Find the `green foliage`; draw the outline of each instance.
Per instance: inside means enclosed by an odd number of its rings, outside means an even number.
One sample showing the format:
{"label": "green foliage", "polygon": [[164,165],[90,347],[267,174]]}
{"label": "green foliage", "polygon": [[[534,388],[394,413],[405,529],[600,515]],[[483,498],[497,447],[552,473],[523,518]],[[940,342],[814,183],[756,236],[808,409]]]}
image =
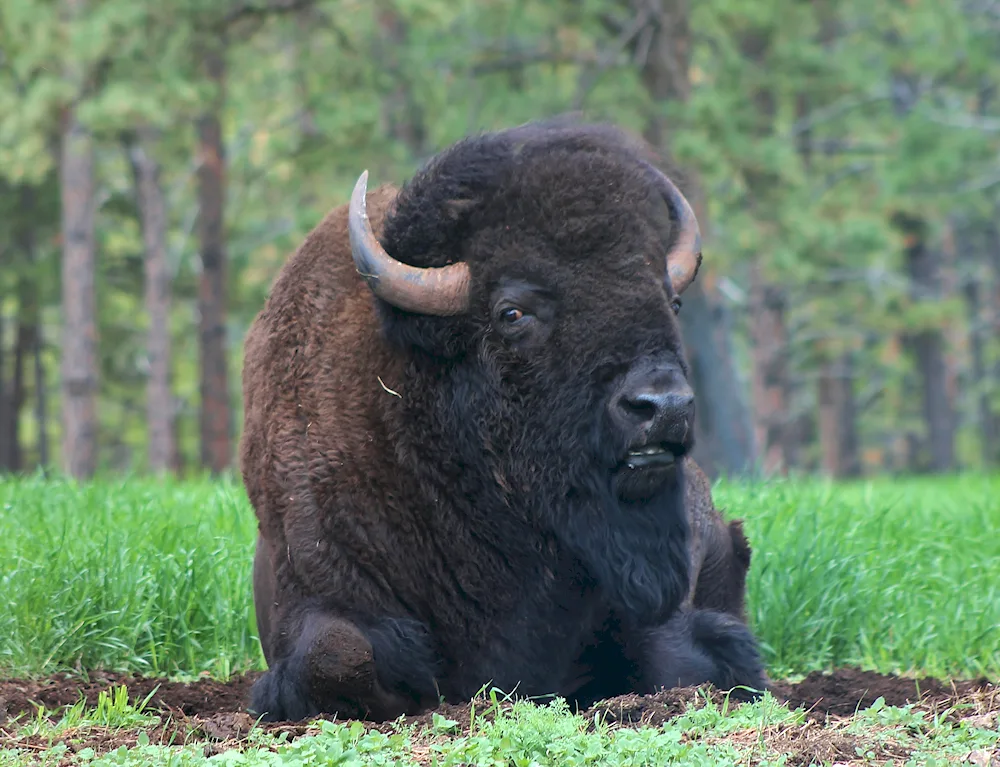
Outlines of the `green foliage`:
{"label": "green foliage", "polygon": [[145,700],[139,701],[134,705],[129,700],[127,686],[113,686],[108,691],[99,691],[96,706],[88,707],[83,697],[73,705],[64,708],[58,717],[53,716],[58,712],[48,710],[42,705],[37,706],[34,717],[25,722],[20,722],[19,737],[39,737],[56,738],[75,730],[99,727],[114,731],[137,728],[157,724],[160,717],[143,712],[155,691],[148,694]]}
{"label": "green foliage", "polygon": [[34,478],[0,483],[0,560],[5,563],[0,576],[0,668],[15,673],[42,673],[59,669],[87,668],[132,669],[154,674],[209,671],[220,676],[260,664],[249,586],[256,523],[240,488],[229,483],[102,482],[82,486]]}
{"label": "green foliage", "polygon": [[[27,218],[36,233],[45,336],[56,348],[60,339],[58,273],[59,194],[56,175],[57,133],[62,110],[72,102],[97,140],[102,465],[141,470],[145,441],[142,243],[120,136],[141,126],[159,129],[156,153],[168,202],[168,249],[174,282],[174,388],[179,399],[182,454],[189,463],[197,460],[198,360],[194,327],[199,266],[196,248],[195,117],[221,94],[227,156],[227,229],[230,368],[238,372],[242,339],[283,260],[331,207],[345,201],[360,169],[369,168],[374,183],[401,181],[431,152],[467,134],[574,109],[642,131],[651,113],[668,117],[670,150],[680,164],[698,175],[706,192],[706,269],[743,286],[754,259],[789,298],[790,376],[798,388],[833,344],[856,351],[861,390],[877,386],[886,392],[865,414],[862,439],[879,445],[917,412],[910,399],[898,396],[912,373],[905,355],[882,356],[888,335],[913,327],[967,329],[965,312],[941,302],[910,303],[892,212],[906,209],[926,218],[937,250],[946,224],[958,220],[971,229],[995,219],[1000,191],[1000,136],[996,116],[999,32],[996,19],[974,4],[931,0],[866,1],[722,0],[691,4],[691,94],[688,102],[652,104],[638,71],[640,52],[620,47],[611,17],[628,25],[630,5],[598,0],[577,3],[411,0],[366,4],[350,0],[317,0],[301,12],[233,15],[240,7],[263,8],[268,2],[173,0],[158,4],[90,0],[87,13],[72,19],[49,0],[5,0],[0,12],[0,255],[18,254],[12,223]],[[200,69],[198,51],[225,39],[227,68],[225,93],[215,95]],[[7,212],[24,184],[37,189],[40,202],[27,217]],[[58,414],[55,349],[48,352],[50,413]],[[738,348],[752,320],[737,302]],[[978,428],[963,400],[963,429],[974,436]],[[239,375],[233,375],[233,410],[240,422]],[[965,254],[951,269],[965,280],[971,259]],[[956,366],[967,367],[967,350],[957,349]],[[16,294],[3,275],[0,287],[11,299]]]}
{"label": "green foliage", "polygon": [[745,516],[747,532],[754,549],[748,592],[753,624],[766,644],[769,665],[777,674],[856,665],[891,673],[975,676],[1000,670],[1000,553],[1000,485],[996,477],[967,477],[934,480],[878,481],[870,483],[778,482],[757,486],[723,485],[716,491],[716,503],[733,515]]}

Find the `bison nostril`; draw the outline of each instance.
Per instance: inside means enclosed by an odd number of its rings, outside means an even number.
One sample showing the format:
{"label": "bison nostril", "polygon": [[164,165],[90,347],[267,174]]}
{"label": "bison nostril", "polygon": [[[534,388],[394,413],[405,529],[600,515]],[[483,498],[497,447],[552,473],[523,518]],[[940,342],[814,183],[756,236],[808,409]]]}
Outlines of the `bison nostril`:
{"label": "bison nostril", "polygon": [[693,395],[688,391],[666,391],[644,390],[644,391],[626,394],[622,399],[621,405],[631,417],[645,421],[651,421],[659,417],[666,417],[673,413],[689,409],[693,404]]}
{"label": "bison nostril", "polygon": [[660,410],[660,406],[655,396],[642,394],[634,396],[627,396],[623,398],[622,406],[630,416],[643,422],[652,421]]}

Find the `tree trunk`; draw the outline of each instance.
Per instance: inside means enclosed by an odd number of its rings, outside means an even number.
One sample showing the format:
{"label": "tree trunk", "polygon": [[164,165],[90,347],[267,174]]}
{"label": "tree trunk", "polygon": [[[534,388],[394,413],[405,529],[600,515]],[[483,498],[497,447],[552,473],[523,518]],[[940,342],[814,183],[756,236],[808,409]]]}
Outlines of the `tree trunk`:
{"label": "tree trunk", "polygon": [[[943,333],[936,327],[908,334],[907,341],[922,383],[923,411],[929,445],[930,470],[934,472],[947,472],[955,469],[955,443],[956,419],[949,391]],[[940,299],[940,258],[927,244],[927,226],[924,220],[899,213],[895,220],[906,237],[905,258],[911,284],[911,296],[915,301],[930,300]]]}
{"label": "tree trunk", "polygon": [[[95,473],[97,465],[97,400],[99,384],[95,283],[95,223],[92,137],[79,120],[75,108],[71,106],[62,116],[60,166],[62,238],[63,242],[62,279],[63,336],[61,369],[62,419],[62,460],[65,471],[75,478],[89,478]],[[81,0],[63,0],[71,14],[82,13],[84,4]]]}
{"label": "tree trunk", "polygon": [[985,347],[987,342],[986,321],[983,310],[981,282],[974,277],[967,280],[964,286],[964,291],[967,305],[969,328],[969,344],[971,359],[971,375],[973,388],[976,392],[977,419],[980,426],[981,454],[984,468],[991,466],[995,459],[1000,438],[995,430],[996,423],[990,406],[989,385],[986,368]]}
{"label": "tree trunk", "polygon": [[[729,327],[723,321],[724,309],[717,300],[713,303],[709,282],[712,266],[709,256],[698,277],[685,293],[680,318],[687,354],[692,367],[692,385],[696,393],[696,446],[693,456],[710,476],[745,472],[753,463],[752,447],[748,434],[741,428],[747,422],[728,342]],[[669,162],[671,153],[666,123],[659,106],[666,102],[686,102],[690,93],[689,77],[691,38],[688,0],[664,0],[653,8],[646,28],[641,31],[633,43],[633,55],[641,48],[645,51],[640,74],[652,105],[643,135]],[[688,171],[684,190],[696,212],[705,240],[709,230],[698,180]],[[634,10],[639,14],[641,3],[633,2]]]}
{"label": "tree trunk", "polygon": [[183,477],[185,470],[185,460],[182,448],[181,432],[180,430],[182,421],[180,408],[178,404],[179,400],[173,399],[171,402],[172,409],[171,428],[173,449],[172,451],[170,467],[173,474],[177,477]]}
{"label": "tree trunk", "polygon": [[212,105],[197,119],[199,154],[198,183],[199,215],[198,231],[202,266],[199,288],[200,332],[201,458],[203,466],[213,473],[223,472],[229,467],[231,458],[231,418],[229,397],[226,328],[226,251],[224,218],[225,198],[225,159],[221,123],[225,81],[225,49],[212,41],[202,53],[203,71],[215,89]]}
{"label": "tree trunk", "polygon": [[[788,370],[788,336],[785,322],[786,298],[780,286],[767,281],[760,254],[753,254],[749,260],[750,309],[749,319],[752,348],[752,384],[757,452],[764,474],[784,473],[797,462],[796,438],[800,431],[792,422],[790,415],[790,388]],[[747,204],[754,217],[764,225],[774,217],[773,191],[782,183],[768,168],[746,167],[744,171],[748,192]],[[751,131],[761,141],[770,137],[777,108],[775,93],[768,87],[762,86],[750,95],[756,110],[756,124]],[[747,29],[740,37],[739,44],[743,57],[755,67],[766,69],[772,33],[766,29]]]}
{"label": "tree trunk", "polygon": [[[20,301],[14,355],[14,362],[8,418],[9,442],[9,469],[16,473],[23,469],[23,449],[20,432],[20,415],[25,399],[25,363],[32,344],[33,329],[27,316],[27,307],[23,297],[25,293],[19,290]],[[23,287],[26,281],[19,280]]]}
{"label": "tree trunk", "polygon": [[648,50],[640,72],[642,81],[652,103],[652,110],[646,119],[645,138],[669,157],[670,149],[665,117],[661,113],[661,103],[672,101],[686,103],[690,95],[690,69],[691,47],[690,12],[688,0],[663,0],[657,3],[647,3],[642,0],[634,0],[633,5],[638,14],[645,8],[651,13],[646,28],[636,38],[632,48],[635,54],[638,46],[648,40]]}
{"label": "tree trunk", "polygon": [[42,354],[44,346],[44,342],[42,328],[40,322],[36,326],[33,351],[36,413],[36,425],[38,432],[38,462],[44,473],[48,471],[50,464],[47,411],[47,382]]}
{"label": "tree trunk", "polygon": [[[19,305],[17,342],[14,381],[14,397],[17,413],[21,412],[27,400],[27,389],[25,383],[25,368],[33,362],[41,328],[38,274],[35,267],[36,255],[36,239],[35,222],[37,217],[35,191],[30,185],[22,185],[19,194],[18,220],[15,227],[17,248],[21,255],[23,268],[19,275],[17,292]],[[15,416],[12,427],[15,450],[13,462],[19,470],[25,468],[24,450],[19,438],[19,416]],[[31,379],[36,390],[45,383],[36,370],[32,368]],[[44,432],[39,428],[39,460]]]}
{"label": "tree trunk", "polygon": [[743,474],[752,470],[754,463],[752,428],[748,428],[749,416],[737,379],[728,342],[730,330],[724,316],[726,310],[718,296],[711,298],[707,282],[696,280],[686,291],[680,319],[692,375],[692,385],[696,393],[696,444],[692,456],[710,476]]}
{"label": "tree trunk", "polygon": [[145,302],[149,317],[147,352],[149,364],[149,377],[147,385],[148,467],[154,473],[168,473],[173,455],[172,402],[170,380],[171,359],[170,328],[171,284],[166,251],[166,206],[160,182],[160,167],[150,153],[155,139],[150,130],[140,129],[128,145],[128,152],[133,172],[145,250]]}
{"label": "tree trunk", "polygon": [[[2,294],[0,294],[0,426],[7,424],[9,420],[10,397],[8,391],[6,376],[5,323],[5,319],[2,310]],[[5,428],[0,434],[0,473],[6,472],[9,468],[11,448],[9,442],[9,436]]]}
{"label": "tree trunk", "polygon": [[791,463],[786,447],[786,433],[788,425],[787,369],[786,356],[788,342],[784,317],[786,309],[783,293],[777,286],[765,283],[761,275],[761,267],[758,257],[751,261],[750,300],[750,335],[752,343],[753,371],[752,387],[754,403],[757,452],[762,462],[761,469],[765,474],[786,473]]}
{"label": "tree trunk", "polygon": [[856,407],[854,395],[853,360],[851,353],[847,353],[834,360],[824,362],[820,370],[818,398],[819,422],[823,472],[829,476],[840,477],[859,476],[861,471],[856,428]]}
{"label": "tree trunk", "polygon": [[[993,273],[993,288],[991,292],[989,313],[992,327],[991,333],[993,338],[1000,338],[1000,226],[996,223],[1000,215],[1000,205],[996,205],[994,216],[987,229],[987,257]],[[987,391],[996,392],[1000,389],[1000,356],[995,362]],[[990,431],[1000,443],[1000,413],[990,409]],[[990,465],[1000,464],[1000,444],[995,444]]]}

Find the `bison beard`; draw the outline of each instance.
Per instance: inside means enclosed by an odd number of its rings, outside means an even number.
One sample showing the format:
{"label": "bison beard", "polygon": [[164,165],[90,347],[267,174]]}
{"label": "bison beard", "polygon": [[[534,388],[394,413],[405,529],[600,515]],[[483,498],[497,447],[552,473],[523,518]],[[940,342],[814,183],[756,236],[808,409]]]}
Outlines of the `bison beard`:
{"label": "bison beard", "polygon": [[[588,425],[588,413],[602,411],[608,397],[580,398],[572,382],[598,376],[586,359],[560,370],[532,369],[481,348],[478,360],[489,363],[477,369],[474,380],[460,371],[442,388],[454,394],[435,398],[435,414],[419,431],[427,442],[447,444],[451,460],[460,461],[466,475],[504,479],[500,486],[491,481],[470,491],[483,508],[509,508],[504,514],[544,528],[564,544],[583,564],[621,619],[629,626],[649,626],[665,621],[677,608],[689,588],[688,526],[684,508],[684,477],[679,461],[665,472],[638,472],[616,465],[625,448],[606,421],[598,418],[597,428]],[[555,409],[534,397],[542,378],[565,406]],[[499,455],[490,456],[481,446],[492,441]],[[410,453],[425,455],[428,448],[413,443]],[[430,472],[426,463],[409,467],[414,471]],[[434,456],[435,465],[446,465],[448,458]],[[457,424],[454,431],[443,430],[438,424]],[[511,432],[508,425],[520,421],[525,425]]]}
{"label": "bison beard", "polygon": [[[244,481],[260,523],[253,592],[268,670],[255,685],[251,708],[268,720],[299,719],[322,712],[385,719],[468,698],[486,684],[533,697],[554,693],[582,705],[607,696],[690,682],[766,686],[754,639],[739,616],[723,614],[731,601],[742,609],[744,565],[709,501],[702,510],[714,520],[692,537],[683,455],[690,447],[690,396],[671,286],[690,283],[700,240],[687,203],[616,130],[559,125],[519,129],[466,141],[435,159],[398,195],[387,189],[368,194],[373,234],[342,208],[328,215],[285,266],[247,338],[244,373],[245,428],[240,450]],[[448,287],[424,305],[422,277]],[[639,472],[625,464],[651,450],[660,454]],[[727,595],[725,604],[700,604],[698,595]],[[511,327],[503,326],[504,307],[515,306]],[[674,237],[671,211],[682,231]]]}
{"label": "bison beard", "polygon": [[607,596],[609,602],[628,624],[635,627],[655,625],[664,621],[675,611],[689,588],[688,557],[688,528],[683,506],[683,477],[679,475],[657,494],[639,505],[626,503],[613,496],[618,482],[603,490],[606,497],[602,503],[568,503],[564,518],[554,520],[554,528],[567,547],[580,558]]}

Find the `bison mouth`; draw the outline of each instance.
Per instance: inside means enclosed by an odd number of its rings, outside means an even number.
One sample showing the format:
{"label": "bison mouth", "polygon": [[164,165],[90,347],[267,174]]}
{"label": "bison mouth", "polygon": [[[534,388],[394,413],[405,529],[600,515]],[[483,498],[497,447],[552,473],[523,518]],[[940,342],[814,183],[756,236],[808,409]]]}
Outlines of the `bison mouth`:
{"label": "bison mouth", "polygon": [[685,451],[682,445],[671,443],[658,443],[630,450],[623,464],[625,468],[633,470],[639,469],[672,467]]}
{"label": "bison mouth", "polygon": [[618,496],[621,500],[629,502],[641,502],[649,500],[667,487],[676,482],[676,470],[681,458],[687,452],[684,445],[673,443],[657,443],[631,449],[615,470],[615,482]]}

